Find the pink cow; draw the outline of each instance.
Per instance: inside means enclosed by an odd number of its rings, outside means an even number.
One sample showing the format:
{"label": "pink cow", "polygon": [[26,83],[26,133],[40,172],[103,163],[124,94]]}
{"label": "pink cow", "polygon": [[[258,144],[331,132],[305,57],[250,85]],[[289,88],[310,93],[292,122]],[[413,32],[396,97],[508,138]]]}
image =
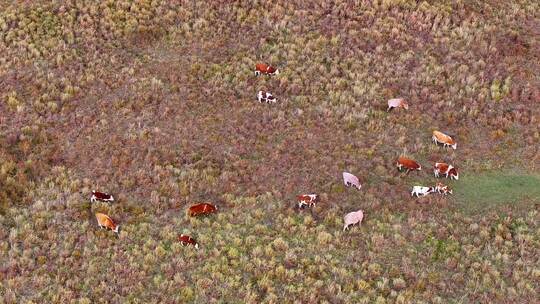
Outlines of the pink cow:
{"label": "pink cow", "polygon": [[347,172],[343,172],[343,176],[344,182],[347,187],[353,186],[360,190],[361,186],[358,178],[354,175]]}
{"label": "pink cow", "polygon": [[364,216],[363,210],[357,210],[359,211],[351,212],[344,216],[344,222],[345,222],[343,231],[346,231],[350,225],[361,224],[362,221]]}

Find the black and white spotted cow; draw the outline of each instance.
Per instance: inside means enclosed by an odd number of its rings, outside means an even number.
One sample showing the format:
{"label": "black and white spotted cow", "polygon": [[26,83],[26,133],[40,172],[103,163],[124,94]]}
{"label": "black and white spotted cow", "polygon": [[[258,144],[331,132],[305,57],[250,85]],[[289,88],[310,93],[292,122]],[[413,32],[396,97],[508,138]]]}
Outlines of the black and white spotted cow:
{"label": "black and white spotted cow", "polygon": [[263,91],[259,91],[257,95],[257,99],[260,103],[264,102],[269,103],[275,103],[277,102],[277,98],[274,97],[271,93]]}

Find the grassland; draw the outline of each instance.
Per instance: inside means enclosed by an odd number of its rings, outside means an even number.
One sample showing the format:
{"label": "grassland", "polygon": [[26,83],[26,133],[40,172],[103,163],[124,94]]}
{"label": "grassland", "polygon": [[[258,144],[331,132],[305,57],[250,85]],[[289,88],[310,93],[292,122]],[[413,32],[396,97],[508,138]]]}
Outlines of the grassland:
{"label": "grassland", "polygon": [[[536,303],[540,292],[540,217],[537,198],[540,155],[540,29],[540,4],[536,1],[335,1],[331,4],[323,1],[80,1],[0,1],[0,303]],[[434,161],[447,161],[460,168],[460,180],[451,182],[455,196],[411,199],[410,186],[435,184],[428,168]],[[188,204],[205,200],[220,206],[217,215],[196,219],[185,216]],[[406,176],[398,173],[393,162],[399,154],[417,159],[427,169]],[[439,148],[429,141],[433,129],[448,132],[458,140],[458,150]],[[120,235],[98,229],[92,215],[102,211],[121,223]],[[294,208],[297,193],[319,192],[323,201],[314,208],[300,211]],[[342,229],[344,213],[364,208],[365,223],[343,234]],[[254,77],[253,66],[263,61],[281,68],[277,77]],[[114,204],[88,203],[92,188],[110,192],[118,199]],[[359,175],[363,190],[345,189],[340,180],[342,170]],[[386,112],[386,99],[400,96],[409,99],[410,109]],[[254,101],[257,90],[270,90],[281,102],[265,106]],[[182,233],[194,236],[202,249],[181,247],[175,238]]]}
{"label": "grassland", "polygon": [[463,205],[462,207],[471,211],[485,211],[489,208],[497,207],[503,204],[515,204],[524,203],[528,204],[535,203],[540,203],[540,175],[534,175],[522,174],[514,172],[506,172],[496,171],[491,173],[472,176],[467,176],[463,178],[458,193],[458,202],[460,201],[468,205]]}

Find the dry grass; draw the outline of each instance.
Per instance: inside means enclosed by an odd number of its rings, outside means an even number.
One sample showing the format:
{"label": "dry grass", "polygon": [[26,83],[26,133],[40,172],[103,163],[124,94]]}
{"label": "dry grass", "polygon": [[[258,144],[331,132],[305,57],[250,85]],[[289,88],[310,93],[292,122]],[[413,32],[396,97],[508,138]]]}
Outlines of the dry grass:
{"label": "dry grass", "polygon": [[[537,126],[540,119],[539,41],[540,5],[535,1],[356,1],[335,1],[333,6],[316,1],[244,1],[229,3],[190,1],[11,1],[0,4],[0,277],[0,302],[9,303],[282,303],[532,303],[540,290],[538,261],[540,217],[537,204],[524,198],[516,205],[501,204],[474,212],[463,212],[463,204],[490,204],[472,195],[474,176],[488,176],[497,170],[524,168],[531,174],[538,174],[540,135]],[[459,167],[464,178],[451,184],[458,199],[435,196],[411,200],[409,193],[412,184],[436,184],[428,169],[435,161],[447,161]],[[217,214],[198,219],[187,218],[185,210],[192,202],[211,201],[220,206]],[[398,173],[393,164],[398,155],[408,155],[421,163],[425,170],[405,176]],[[120,235],[98,230],[92,215],[102,211],[121,223]],[[364,224],[342,234],[342,215],[358,208],[367,211]],[[434,146],[429,139],[433,129],[445,131],[459,141],[456,151]],[[295,210],[296,194],[318,192],[322,200],[314,209]],[[94,188],[114,194],[118,203],[89,205],[89,192]],[[254,77],[253,69],[256,62],[268,62],[282,70],[277,77]],[[353,172],[361,178],[362,191],[347,189],[340,183],[342,171]],[[274,105],[261,105],[254,100],[257,90],[270,90],[280,101]],[[386,100],[395,97],[406,97],[411,107],[386,113]],[[175,239],[181,233],[192,235],[202,245],[200,250],[181,246]]]}

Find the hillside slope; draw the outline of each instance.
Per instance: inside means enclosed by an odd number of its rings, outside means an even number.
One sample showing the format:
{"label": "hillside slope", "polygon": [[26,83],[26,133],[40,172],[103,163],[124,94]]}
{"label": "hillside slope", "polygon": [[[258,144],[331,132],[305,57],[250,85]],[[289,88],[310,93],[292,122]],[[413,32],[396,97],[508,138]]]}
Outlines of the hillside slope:
{"label": "hillside slope", "polygon": [[[0,5],[0,298],[9,303],[534,303],[540,290],[539,176],[540,150],[540,5],[535,1],[336,1],[331,4],[320,1],[101,1],[10,1]],[[451,197],[410,198],[410,186],[435,184],[430,168],[435,161],[447,161],[460,168],[460,181],[446,181],[456,193]],[[185,210],[192,202],[211,201],[219,205],[219,213],[202,219],[187,218]],[[401,154],[417,159],[426,169],[406,176],[396,171],[394,161]],[[121,223],[120,236],[98,228],[93,213],[102,211]],[[431,141],[432,130],[446,131],[458,140],[458,150],[436,147]],[[342,215],[357,209],[365,210],[364,224],[344,233]],[[322,202],[312,209],[296,210],[296,194],[318,192]],[[118,200],[114,204],[88,203],[92,188],[109,192]],[[254,77],[253,68],[260,61],[280,67],[280,75]],[[343,187],[341,172],[358,174],[363,185],[360,191]],[[396,97],[407,98],[411,108],[386,112],[386,100]],[[256,103],[257,90],[270,90],[280,101],[271,105]],[[180,246],[176,237],[182,232],[198,239],[201,249]]]}

